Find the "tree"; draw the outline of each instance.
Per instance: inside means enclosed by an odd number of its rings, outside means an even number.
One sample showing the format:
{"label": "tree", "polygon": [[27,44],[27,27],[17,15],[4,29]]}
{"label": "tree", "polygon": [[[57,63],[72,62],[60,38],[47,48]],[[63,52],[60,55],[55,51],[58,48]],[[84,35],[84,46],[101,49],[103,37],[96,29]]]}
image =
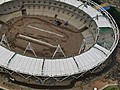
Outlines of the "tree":
{"label": "tree", "polygon": [[91,0],[93,1],[100,5],[101,4],[100,0]]}
{"label": "tree", "polygon": [[112,16],[115,20],[118,25],[119,29],[120,27],[120,12],[117,11],[115,7],[111,7],[108,11]]}

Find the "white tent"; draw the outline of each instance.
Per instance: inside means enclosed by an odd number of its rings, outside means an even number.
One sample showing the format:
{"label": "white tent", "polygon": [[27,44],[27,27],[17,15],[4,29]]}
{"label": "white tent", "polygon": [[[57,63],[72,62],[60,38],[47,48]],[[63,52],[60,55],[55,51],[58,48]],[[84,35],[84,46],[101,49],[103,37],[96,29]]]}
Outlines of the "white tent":
{"label": "white tent", "polygon": [[11,1],[13,0],[0,0],[0,4],[1,4],[5,2]]}

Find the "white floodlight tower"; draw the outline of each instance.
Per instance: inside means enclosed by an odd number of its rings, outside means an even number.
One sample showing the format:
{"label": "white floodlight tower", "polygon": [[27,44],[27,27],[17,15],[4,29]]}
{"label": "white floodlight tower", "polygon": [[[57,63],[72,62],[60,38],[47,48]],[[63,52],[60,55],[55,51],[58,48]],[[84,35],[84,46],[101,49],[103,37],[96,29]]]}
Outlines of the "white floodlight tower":
{"label": "white floodlight tower", "polygon": [[30,42],[29,42],[27,46],[26,47],[25,52],[24,50],[23,56],[25,54],[27,50],[30,51],[32,51],[35,57],[37,57],[37,56],[34,50],[33,49],[33,48]]}
{"label": "white floodlight tower", "polygon": [[62,53],[65,58],[66,56],[62,49],[60,45],[58,43],[58,45],[52,57],[53,59],[55,57],[56,53],[60,52],[61,53]]}
{"label": "white floodlight tower", "polygon": [[[7,38],[4,33],[0,42],[0,44],[6,47],[6,45],[7,45],[8,48],[10,49],[10,47]],[[4,43],[6,43],[4,44]],[[5,44],[7,44],[5,45]]]}
{"label": "white floodlight tower", "polygon": [[86,41],[87,40],[83,39],[82,44],[81,46],[78,54],[80,54],[82,50],[86,47]]}

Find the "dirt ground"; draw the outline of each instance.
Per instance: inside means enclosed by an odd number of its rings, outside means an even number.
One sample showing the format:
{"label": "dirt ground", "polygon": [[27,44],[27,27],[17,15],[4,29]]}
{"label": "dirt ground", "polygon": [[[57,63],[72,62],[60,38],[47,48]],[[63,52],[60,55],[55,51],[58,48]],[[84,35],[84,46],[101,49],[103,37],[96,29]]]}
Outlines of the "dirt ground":
{"label": "dirt ground", "polygon": [[[56,49],[56,47],[52,47],[43,43],[39,43],[33,40],[20,37],[20,35],[23,35],[31,38],[34,39],[50,44],[54,46],[60,45],[63,51],[67,57],[74,56],[72,55],[77,55],[80,49],[80,48],[83,38],[82,34],[74,27],[68,24],[68,26],[65,26],[64,23],[66,23],[55,18],[40,16],[29,16],[27,17],[21,17],[15,18],[9,21],[4,25],[3,26],[0,33],[1,33],[0,35],[4,35],[2,34],[5,33],[8,39],[8,41],[12,50],[20,54],[24,54],[23,53],[28,43],[30,42],[34,50],[38,57],[46,57],[51,58]],[[25,53],[25,55],[30,56],[34,56],[33,53],[28,51],[28,52]],[[63,54],[59,53],[54,56],[58,58],[63,57]],[[60,21],[62,24],[61,26],[55,25],[56,21]]]}
{"label": "dirt ground", "polygon": [[116,58],[119,63],[120,61],[120,47],[118,47],[117,50],[118,50],[117,53],[116,57],[118,58]]}
{"label": "dirt ground", "polygon": [[105,78],[100,78],[100,79],[91,83],[90,86],[91,88],[95,88],[95,87],[99,89],[100,89],[106,85],[111,84],[117,83],[115,82],[117,81],[107,80],[103,79]]}

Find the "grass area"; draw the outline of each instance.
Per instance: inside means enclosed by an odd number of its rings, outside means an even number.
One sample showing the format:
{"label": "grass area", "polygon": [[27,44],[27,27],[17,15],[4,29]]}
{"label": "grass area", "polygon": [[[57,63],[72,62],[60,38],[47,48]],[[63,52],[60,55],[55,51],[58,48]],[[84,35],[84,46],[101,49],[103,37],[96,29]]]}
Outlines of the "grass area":
{"label": "grass area", "polygon": [[104,89],[102,90],[120,90],[120,86],[110,86]]}

